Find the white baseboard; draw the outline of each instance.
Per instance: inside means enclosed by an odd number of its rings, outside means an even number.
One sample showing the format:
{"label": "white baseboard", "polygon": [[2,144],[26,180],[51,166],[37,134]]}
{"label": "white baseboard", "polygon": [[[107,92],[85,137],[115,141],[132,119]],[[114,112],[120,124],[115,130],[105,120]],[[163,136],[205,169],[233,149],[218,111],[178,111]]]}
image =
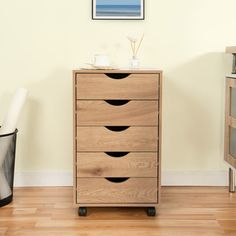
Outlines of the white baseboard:
{"label": "white baseboard", "polygon": [[227,186],[228,184],[228,172],[226,171],[163,171],[162,174],[162,181],[161,181],[163,186]]}
{"label": "white baseboard", "polygon": [[[228,186],[228,171],[163,171],[161,180],[163,186]],[[73,186],[73,176],[72,172],[15,172],[14,185],[19,187],[28,186]]]}
{"label": "white baseboard", "polygon": [[56,171],[38,172],[29,171],[25,172],[17,172],[15,173],[14,182],[14,186],[19,187],[38,186],[72,186],[73,184],[73,176],[72,172],[54,172]]}

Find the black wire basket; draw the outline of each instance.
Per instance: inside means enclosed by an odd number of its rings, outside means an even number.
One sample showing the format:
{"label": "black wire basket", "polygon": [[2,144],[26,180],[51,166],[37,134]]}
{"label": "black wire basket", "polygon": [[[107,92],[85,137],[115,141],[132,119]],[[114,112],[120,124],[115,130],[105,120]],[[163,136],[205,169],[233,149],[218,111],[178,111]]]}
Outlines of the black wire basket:
{"label": "black wire basket", "polygon": [[[13,198],[13,194],[14,174],[15,164],[16,144],[17,134],[18,130],[16,128],[15,132],[2,135],[0,135],[0,157],[2,152],[4,152],[4,158],[1,166],[0,167],[0,175],[4,177],[4,181],[10,189],[11,190],[9,194],[3,194],[3,189],[1,189],[1,183],[0,184],[0,207],[2,207],[12,202]],[[8,148],[7,149],[3,151],[4,148]],[[0,181],[1,182],[1,178]]]}

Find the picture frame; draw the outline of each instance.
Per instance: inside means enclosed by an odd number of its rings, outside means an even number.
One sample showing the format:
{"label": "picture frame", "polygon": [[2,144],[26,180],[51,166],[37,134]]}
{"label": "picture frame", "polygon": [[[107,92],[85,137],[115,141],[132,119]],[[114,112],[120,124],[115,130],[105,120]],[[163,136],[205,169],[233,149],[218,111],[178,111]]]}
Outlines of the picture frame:
{"label": "picture frame", "polygon": [[92,19],[95,20],[144,20],[145,18],[145,0],[92,0]]}

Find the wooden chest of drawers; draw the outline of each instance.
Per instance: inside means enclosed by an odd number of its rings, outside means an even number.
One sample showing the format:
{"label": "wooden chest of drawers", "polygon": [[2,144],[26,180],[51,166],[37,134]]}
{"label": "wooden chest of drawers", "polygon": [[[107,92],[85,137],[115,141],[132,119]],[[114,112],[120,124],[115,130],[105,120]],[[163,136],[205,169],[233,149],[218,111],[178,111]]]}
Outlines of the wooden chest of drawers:
{"label": "wooden chest of drawers", "polygon": [[161,148],[161,94],[162,72],[154,70],[109,70],[75,70],[73,73],[73,85],[74,94],[73,98],[74,110],[74,201],[76,206],[79,207],[79,215],[83,216],[86,215],[87,207],[108,206],[114,206],[147,207],[147,213],[151,216],[155,216],[155,207],[159,204],[160,198],[160,170]]}

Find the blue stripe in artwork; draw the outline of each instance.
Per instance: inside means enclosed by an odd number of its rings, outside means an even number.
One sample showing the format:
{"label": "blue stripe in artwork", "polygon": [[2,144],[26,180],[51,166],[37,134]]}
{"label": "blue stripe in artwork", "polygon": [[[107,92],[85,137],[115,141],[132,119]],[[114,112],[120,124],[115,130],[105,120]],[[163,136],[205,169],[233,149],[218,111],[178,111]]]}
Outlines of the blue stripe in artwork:
{"label": "blue stripe in artwork", "polygon": [[140,5],[141,0],[96,0],[97,5]]}
{"label": "blue stripe in artwork", "polygon": [[99,16],[141,16],[141,6],[139,5],[97,5],[96,8],[96,15]]}

